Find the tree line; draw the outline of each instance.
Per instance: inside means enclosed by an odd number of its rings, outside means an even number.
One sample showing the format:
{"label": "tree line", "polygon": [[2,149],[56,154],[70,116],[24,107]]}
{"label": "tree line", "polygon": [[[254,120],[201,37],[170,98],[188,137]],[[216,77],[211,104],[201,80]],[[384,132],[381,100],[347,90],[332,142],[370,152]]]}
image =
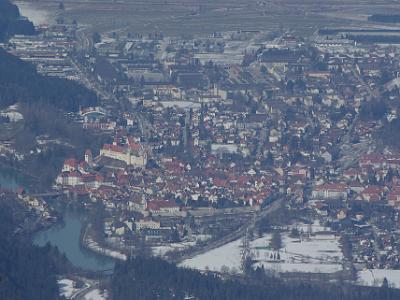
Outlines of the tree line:
{"label": "tree line", "polygon": [[400,22],[400,15],[398,14],[374,14],[370,16],[369,15],[368,20],[371,21],[377,22],[392,23],[396,23]]}

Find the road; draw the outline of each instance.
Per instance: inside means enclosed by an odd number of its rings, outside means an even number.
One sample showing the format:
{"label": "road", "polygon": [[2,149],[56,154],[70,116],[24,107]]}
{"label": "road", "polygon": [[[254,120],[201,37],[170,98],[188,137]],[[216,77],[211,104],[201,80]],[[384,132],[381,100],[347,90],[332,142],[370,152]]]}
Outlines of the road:
{"label": "road", "polygon": [[111,93],[104,89],[88,70],[86,70],[86,67],[82,66],[78,60],[72,57],[71,58],[71,63],[79,72],[80,82],[89,89],[95,92],[100,98],[105,99],[109,99],[118,102],[117,98]]}
{"label": "road", "polygon": [[82,280],[88,285],[84,288],[79,290],[70,296],[69,299],[74,300],[83,300],[86,294],[94,290],[95,289],[99,288],[99,282],[85,278],[80,277],[77,279]]}
{"label": "road", "polygon": [[[346,133],[342,138],[340,148],[342,157],[339,161],[340,165],[339,169],[344,170],[357,163],[359,158],[364,155],[368,153],[372,146],[372,141],[368,140],[363,141],[355,146],[351,142],[351,138],[355,127],[359,120],[359,114],[356,114],[349,127]],[[373,98],[378,97],[380,93],[378,89],[372,90],[368,84],[364,80],[357,70],[359,68],[355,66],[352,70],[353,75],[363,87],[367,90],[368,94],[365,100],[367,102],[371,101]]]}

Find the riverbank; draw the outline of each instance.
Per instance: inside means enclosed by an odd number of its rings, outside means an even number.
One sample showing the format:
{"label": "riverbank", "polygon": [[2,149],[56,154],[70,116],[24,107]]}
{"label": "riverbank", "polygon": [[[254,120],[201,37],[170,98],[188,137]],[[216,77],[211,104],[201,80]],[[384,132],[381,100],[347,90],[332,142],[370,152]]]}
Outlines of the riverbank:
{"label": "riverbank", "polygon": [[102,246],[97,242],[96,242],[91,233],[92,229],[90,223],[83,227],[84,228],[81,240],[81,244],[88,249],[102,255],[106,256],[123,261],[127,260],[127,255],[119,251],[118,251]]}

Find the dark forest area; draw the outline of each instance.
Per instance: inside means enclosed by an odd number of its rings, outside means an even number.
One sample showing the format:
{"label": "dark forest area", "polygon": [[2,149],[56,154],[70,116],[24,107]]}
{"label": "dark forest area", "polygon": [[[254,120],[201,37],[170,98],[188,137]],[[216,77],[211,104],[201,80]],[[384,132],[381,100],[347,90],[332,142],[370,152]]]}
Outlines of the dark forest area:
{"label": "dark forest area", "polygon": [[245,300],[250,299],[297,300],[337,300],[341,299],[352,300],[372,300],[399,299],[400,291],[387,288],[370,288],[347,285],[322,284],[324,285],[304,283],[286,282],[280,279],[267,277],[263,269],[258,269],[249,273],[248,283],[233,279],[224,279],[212,273],[204,274],[198,271],[180,268],[158,258],[148,258],[138,257],[116,265],[111,284],[112,296],[114,300],[143,299],[213,299]]}

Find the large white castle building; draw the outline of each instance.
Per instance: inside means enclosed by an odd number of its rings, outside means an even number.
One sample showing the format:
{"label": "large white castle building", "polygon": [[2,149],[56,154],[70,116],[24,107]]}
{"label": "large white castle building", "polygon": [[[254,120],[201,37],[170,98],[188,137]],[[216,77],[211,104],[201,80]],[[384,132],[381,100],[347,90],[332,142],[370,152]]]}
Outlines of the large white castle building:
{"label": "large white castle building", "polygon": [[142,168],[146,166],[148,157],[147,152],[144,148],[142,144],[135,142],[130,136],[127,140],[127,144],[123,145],[124,146],[119,145],[115,142],[112,144],[107,144],[103,145],[103,147],[100,151],[101,156],[107,157],[121,161],[125,162],[128,165]]}

